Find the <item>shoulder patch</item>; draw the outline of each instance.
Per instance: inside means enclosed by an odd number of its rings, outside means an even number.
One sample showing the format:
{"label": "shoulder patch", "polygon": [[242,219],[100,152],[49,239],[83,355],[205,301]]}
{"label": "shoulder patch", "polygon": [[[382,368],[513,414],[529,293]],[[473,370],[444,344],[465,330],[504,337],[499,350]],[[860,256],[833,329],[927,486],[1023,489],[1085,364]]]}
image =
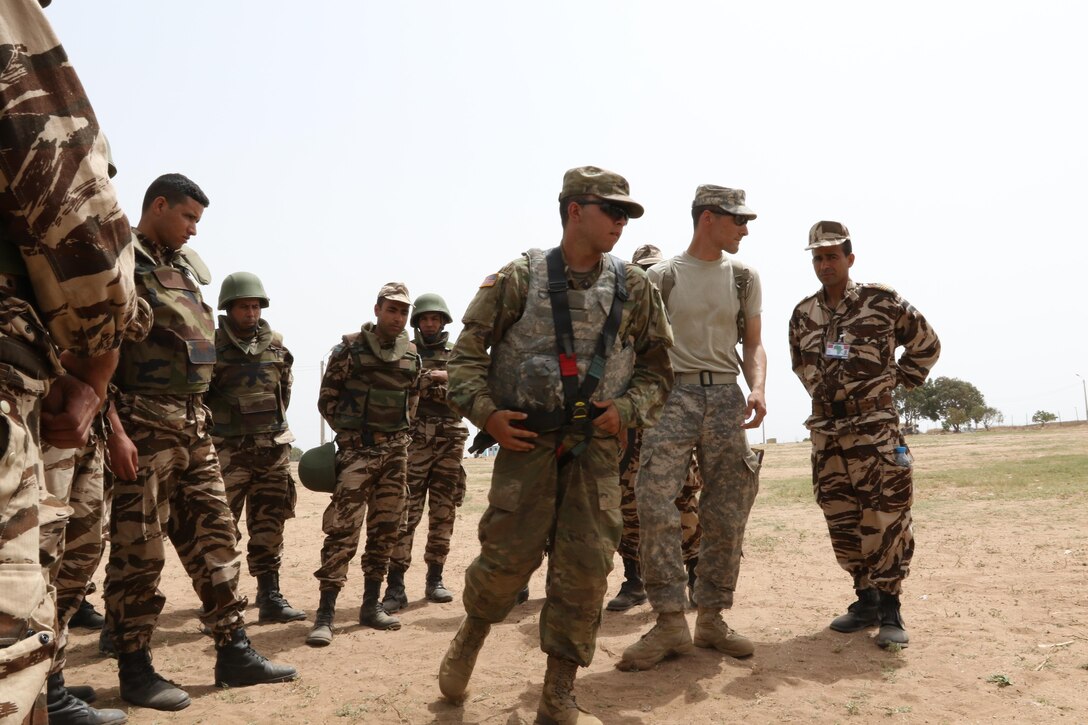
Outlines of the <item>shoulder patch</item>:
{"label": "shoulder patch", "polygon": [[479,286],[480,288],[484,288],[493,287],[497,283],[498,275],[496,274],[490,274],[485,277]]}

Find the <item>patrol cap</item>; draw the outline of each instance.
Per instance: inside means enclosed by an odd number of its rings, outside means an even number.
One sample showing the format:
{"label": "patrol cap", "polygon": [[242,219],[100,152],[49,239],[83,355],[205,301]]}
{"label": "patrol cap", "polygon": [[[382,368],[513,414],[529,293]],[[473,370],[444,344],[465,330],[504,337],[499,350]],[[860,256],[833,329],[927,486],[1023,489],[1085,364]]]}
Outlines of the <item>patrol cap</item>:
{"label": "patrol cap", "polygon": [[703,206],[716,207],[730,214],[744,216],[754,220],[758,215],[753,210],[745,205],[745,191],[740,189],[733,189],[715,185],[705,184],[697,187],[694,199],[692,203],[692,208]]}
{"label": "patrol cap", "polygon": [[400,282],[389,282],[382,286],[378,296],[379,301],[383,299],[407,304],[411,306],[411,299],[407,288],[405,284]]}
{"label": "patrol cap", "polygon": [[839,222],[833,221],[819,221],[811,227],[808,238],[809,242],[805,249],[810,250],[823,247],[840,245],[851,238],[846,226]]}
{"label": "patrol cap", "polygon": [[636,249],[632,257],[632,263],[636,264],[644,268],[647,268],[663,260],[661,250],[653,245],[646,244],[641,246]]}
{"label": "patrol cap", "polygon": [[335,455],[336,451],[334,442],[328,442],[318,447],[310,449],[303,454],[298,463],[298,475],[300,480],[305,487],[313,491],[323,493],[331,493],[335,491],[336,482]]}
{"label": "patrol cap", "polygon": [[559,196],[560,201],[574,196],[593,195],[615,202],[627,208],[629,218],[640,218],[644,213],[644,208],[629,196],[630,191],[627,180],[619,174],[593,166],[584,166],[568,170],[564,175],[562,189]]}

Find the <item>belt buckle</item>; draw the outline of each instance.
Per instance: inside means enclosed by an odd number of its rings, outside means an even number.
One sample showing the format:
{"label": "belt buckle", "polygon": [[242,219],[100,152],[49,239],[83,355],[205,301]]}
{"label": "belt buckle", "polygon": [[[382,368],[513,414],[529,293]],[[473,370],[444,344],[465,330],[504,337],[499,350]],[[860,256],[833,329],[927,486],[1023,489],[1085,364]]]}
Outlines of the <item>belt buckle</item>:
{"label": "belt buckle", "polygon": [[832,401],[830,405],[832,416],[836,418],[845,418],[848,414],[846,405],[846,401]]}
{"label": "belt buckle", "polygon": [[572,408],[571,418],[572,422],[584,422],[589,416],[588,407],[586,401],[583,401],[575,401]]}
{"label": "belt buckle", "polygon": [[700,385],[705,387],[713,385],[713,373],[710,371],[699,371],[699,381]]}

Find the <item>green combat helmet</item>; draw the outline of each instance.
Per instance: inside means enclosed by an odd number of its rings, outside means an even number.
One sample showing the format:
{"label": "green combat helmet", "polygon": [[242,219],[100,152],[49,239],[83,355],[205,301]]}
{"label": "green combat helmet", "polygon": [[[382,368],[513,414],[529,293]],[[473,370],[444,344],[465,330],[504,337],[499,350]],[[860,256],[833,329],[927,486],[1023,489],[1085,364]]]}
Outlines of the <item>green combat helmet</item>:
{"label": "green combat helmet", "polygon": [[305,452],[298,463],[298,476],[304,486],[310,490],[321,493],[334,493],[336,486],[335,458],[336,450],[334,442],[329,442]]}
{"label": "green combat helmet", "polygon": [[248,272],[236,272],[227,276],[222,283],[218,303],[218,309],[226,310],[229,303],[238,299],[255,298],[259,300],[262,308],[269,307],[269,299],[261,281],[256,275]]}
{"label": "green combat helmet", "polygon": [[445,324],[451,324],[453,321],[447,305],[445,301],[440,295],[433,293],[426,293],[419,296],[414,302],[412,315],[410,319],[410,323],[412,327],[418,327],[418,317],[425,313],[439,313],[443,318]]}

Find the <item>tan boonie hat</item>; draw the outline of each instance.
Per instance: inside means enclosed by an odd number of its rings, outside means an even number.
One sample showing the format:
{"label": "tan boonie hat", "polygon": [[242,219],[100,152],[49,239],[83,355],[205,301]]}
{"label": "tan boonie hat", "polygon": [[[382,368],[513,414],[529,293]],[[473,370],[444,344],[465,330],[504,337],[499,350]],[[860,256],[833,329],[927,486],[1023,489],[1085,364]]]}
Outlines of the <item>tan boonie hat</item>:
{"label": "tan boonie hat", "polygon": [[647,268],[664,260],[663,259],[660,249],[653,245],[646,244],[641,246],[636,249],[631,259],[632,263],[636,264],[644,268]]}
{"label": "tan boonie hat", "polygon": [[585,195],[595,195],[626,207],[630,218],[640,218],[644,213],[644,208],[629,196],[629,186],[627,180],[618,174],[593,166],[586,166],[570,169],[564,174],[562,190],[559,196],[560,201],[569,197]]}
{"label": "tan boonie hat", "polygon": [[407,304],[411,306],[411,299],[407,288],[404,283],[396,282],[385,283],[381,289],[378,297],[379,301],[383,299]]}
{"label": "tan boonie hat", "polygon": [[717,207],[730,214],[743,216],[754,219],[758,216],[753,210],[745,205],[745,190],[735,189],[713,185],[700,185],[696,191],[695,197],[692,203],[692,208],[703,206],[710,206]]}
{"label": "tan boonie hat", "polygon": [[823,247],[840,245],[851,238],[846,226],[838,222],[832,221],[819,221],[811,227],[808,238],[809,242],[805,249],[810,250]]}

